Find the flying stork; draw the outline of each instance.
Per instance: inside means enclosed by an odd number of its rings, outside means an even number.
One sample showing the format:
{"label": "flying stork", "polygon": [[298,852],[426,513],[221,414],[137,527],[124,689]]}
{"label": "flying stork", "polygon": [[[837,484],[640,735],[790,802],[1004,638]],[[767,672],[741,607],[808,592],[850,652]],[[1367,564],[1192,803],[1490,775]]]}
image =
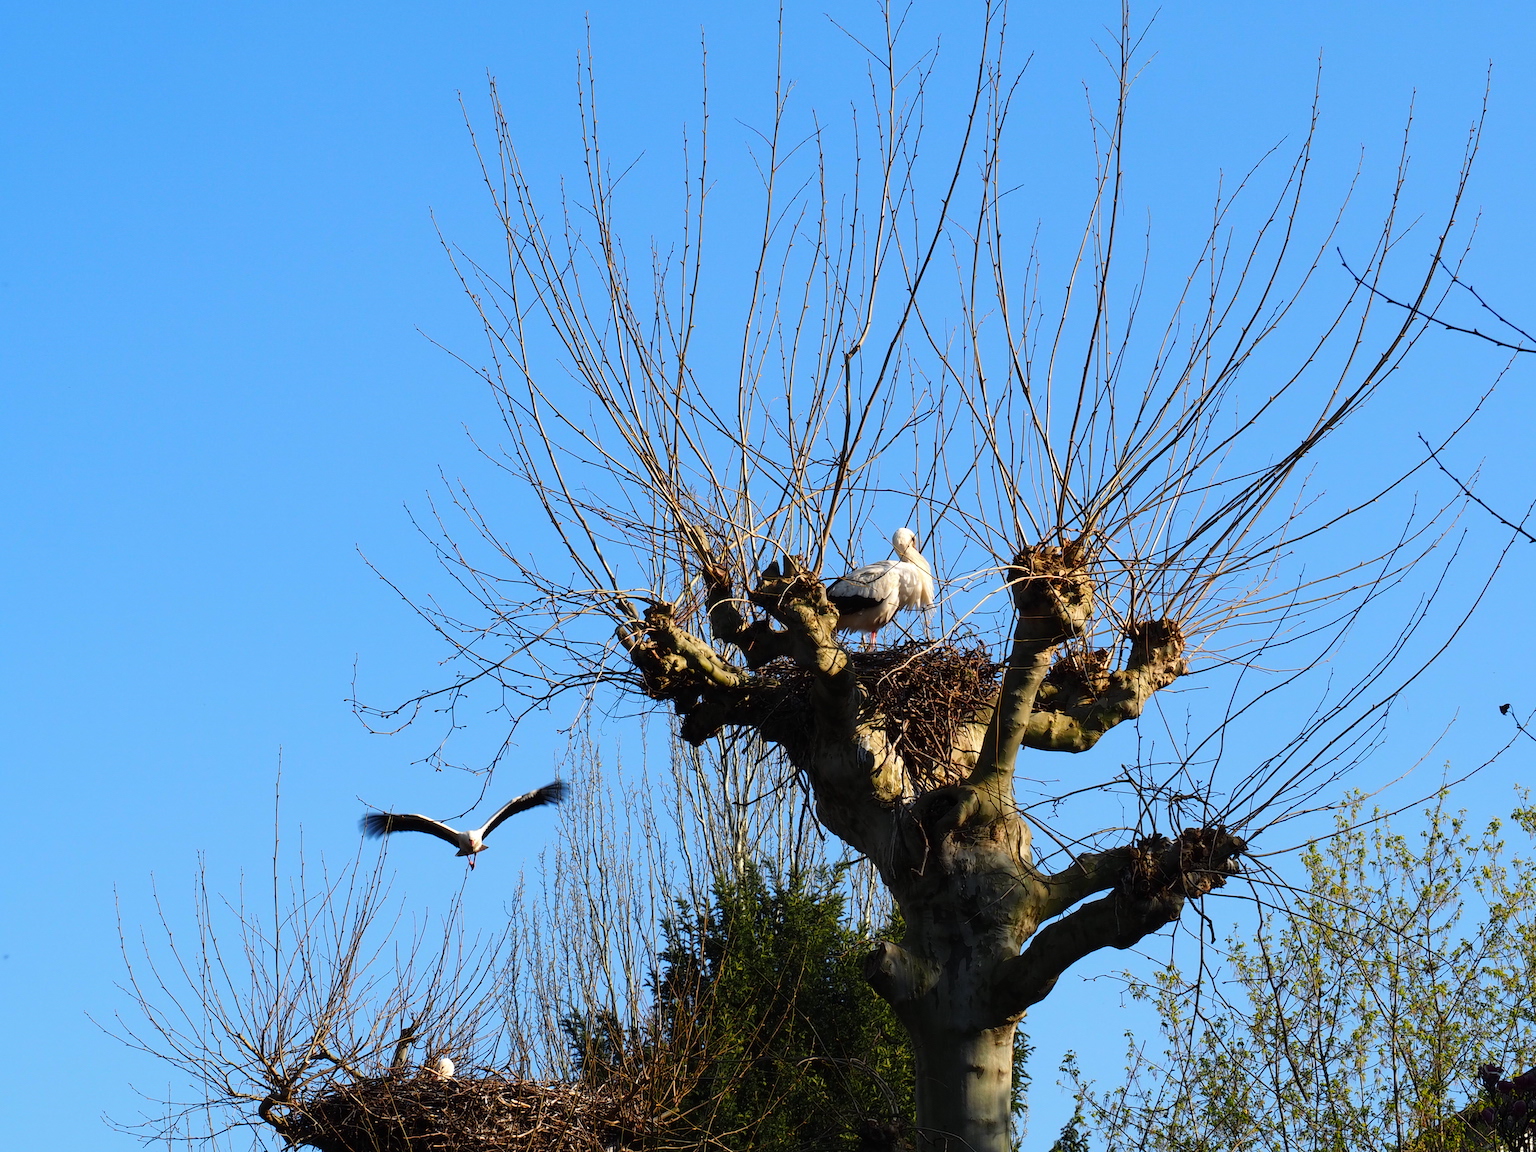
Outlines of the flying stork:
{"label": "flying stork", "polygon": [[930,564],[918,551],[916,534],[904,526],[893,534],[892,545],[899,559],[888,559],[866,565],[831,582],[827,591],[829,601],[838,609],[839,617],[836,627],[840,630],[869,632],[871,646],[878,630],[891,621],[900,609],[930,609],[934,603],[935,585]]}
{"label": "flying stork", "polygon": [[565,785],[557,781],[515,798],[497,810],[481,828],[465,831],[458,831],[438,821],[419,814],[399,814],[380,812],[369,812],[362,817],[361,826],[365,837],[376,838],[398,831],[427,832],[456,846],[458,856],[467,856],[470,869],[476,867],[475,855],[486,848],[485,837],[511,816],[535,807],[559,802],[564,797]]}

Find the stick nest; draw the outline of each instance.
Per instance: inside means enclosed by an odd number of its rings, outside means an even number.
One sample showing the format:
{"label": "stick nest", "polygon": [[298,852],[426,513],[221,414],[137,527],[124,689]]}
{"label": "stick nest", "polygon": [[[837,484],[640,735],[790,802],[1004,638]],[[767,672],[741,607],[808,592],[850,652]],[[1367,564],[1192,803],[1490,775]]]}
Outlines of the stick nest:
{"label": "stick nest", "polygon": [[[1000,669],[980,642],[966,647],[952,643],[919,641],[882,649],[849,651],[863,696],[864,717],[880,724],[893,751],[900,755],[918,794],[958,781],[969,771],[954,762],[963,728],[981,708],[993,704],[998,690]],[[786,690],[782,707],[788,715],[814,716],[809,700],[811,675],[785,660],[772,662],[763,671]]]}
{"label": "stick nest", "polygon": [[855,654],[854,661],[867,704],[882,719],[888,741],[902,759],[918,793],[958,782],[969,771],[954,761],[963,728],[978,710],[995,702],[1000,670],[982,644],[965,647],[942,643],[913,643],[881,651]]}
{"label": "stick nest", "polygon": [[512,1078],[493,1073],[482,1077],[386,1076],[333,1084],[313,1098],[293,1104],[282,1130],[290,1143],[331,1152],[589,1152],[647,1144],[658,1127],[653,1109],[628,1086],[615,1081],[602,1085],[554,1083]]}

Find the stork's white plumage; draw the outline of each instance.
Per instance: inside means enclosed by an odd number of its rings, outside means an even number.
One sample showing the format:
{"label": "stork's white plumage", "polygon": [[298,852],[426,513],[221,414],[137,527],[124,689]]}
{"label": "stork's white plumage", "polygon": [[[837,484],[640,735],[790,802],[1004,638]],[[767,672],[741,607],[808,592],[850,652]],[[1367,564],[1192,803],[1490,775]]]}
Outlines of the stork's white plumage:
{"label": "stork's white plumage", "polygon": [[838,630],[869,631],[871,644],[879,629],[891,621],[898,611],[905,609],[928,609],[934,604],[935,586],[931,566],[918,550],[917,536],[904,526],[893,533],[892,542],[898,558],[868,564],[831,582],[827,592],[829,601],[839,610]]}
{"label": "stork's white plumage", "polygon": [[534,807],[559,802],[563,797],[566,785],[558,781],[515,798],[499,809],[481,828],[465,831],[455,830],[447,825],[419,814],[366,813],[360,824],[365,835],[374,838],[400,831],[416,831],[429,833],[456,846],[458,856],[467,856],[471,868],[475,867],[475,855],[485,849],[484,838],[510,816]]}
{"label": "stork's white plumage", "polygon": [[432,1072],[441,1079],[450,1079],[454,1076],[455,1070],[454,1062],[445,1055],[437,1058],[430,1067]]}

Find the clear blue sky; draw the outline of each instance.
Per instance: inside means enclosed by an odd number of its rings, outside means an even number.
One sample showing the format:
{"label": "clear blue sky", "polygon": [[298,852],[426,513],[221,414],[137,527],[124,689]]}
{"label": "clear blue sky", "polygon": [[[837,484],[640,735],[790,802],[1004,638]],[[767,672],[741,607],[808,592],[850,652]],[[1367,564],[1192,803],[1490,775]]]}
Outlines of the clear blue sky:
{"label": "clear blue sky", "polygon": [[[487,71],[499,77],[512,121],[534,163],[555,166],[573,139],[573,68],[588,13],[611,125],[626,145],[670,162],[682,121],[695,110],[699,30],[710,38],[721,164],[740,166],[732,125],[759,116],[770,84],[774,5],[682,3],[76,3],[8,4],[0,15],[0,357],[5,517],[4,878],[0,924],[0,1028],[7,1037],[0,1124],[6,1146],[70,1152],[131,1146],[98,1118],[135,1112],[130,1080],[152,1089],[157,1072],[87,1022],[119,1009],[114,891],[132,924],[146,918],[149,878],[183,892],[201,851],[223,881],[269,854],[272,779],[283,748],[285,812],[318,851],[351,852],[360,796],[413,810],[455,812],[473,797],[473,781],[412,766],[425,737],[369,738],[344,706],[355,668],[377,698],[433,684],[440,650],[359,559],[357,549],[420,589],[437,579],[402,510],[447,475],[476,474],[462,425],[489,427],[492,412],[477,382],[420,334],[469,348],[477,332],[440,250],[431,219],[473,246],[489,234],[455,94],[479,113]],[[1216,170],[1244,168],[1267,146],[1303,128],[1317,57],[1324,61],[1325,158],[1343,172],[1362,144],[1378,163],[1394,155],[1408,102],[1418,95],[1416,159],[1445,179],[1493,64],[1492,114],[1471,199],[1484,213],[1472,276],[1509,313],[1536,322],[1531,184],[1536,128],[1536,10],[1523,3],[1258,0],[1252,3],[1167,3],[1151,33],[1136,147],[1148,183],[1205,193]],[[1529,596],[1535,546],[1522,546],[1488,607],[1414,705],[1425,733],[1463,717],[1434,758],[1470,762],[1489,743],[1503,699],[1536,706]],[[1098,72],[1091,43],[1118,14],[1109,4],[1017,5],[1014,43],[1035,53],[1030,93],[1046,147],[1082,147],[1080,81]],[[1520,364],[1457,459],[1469,472],[1482,463],[1486,497],[1513,510],[1534,498],[1532,367]],[[843,21],[864,18],[865,4],[790,4],[796,68],[810,97],[835,102],[842,78],[817,68],[829,7]],[[1088,1001],[1115,997],[1105,985],[1067,982],[1031,1019],[1043,1084]],[[1442,339],[1403,385],[1419,405],[1478,356]],[[552,719],[525,730],[516,785],[548,779],[557,746]],[[1477,811],[1496,812],[1533,761],[1522,749],[1466,795]],[[411,881],[456,889],[463,864],[423,853]],[[917,1],[923,34],[963,6]],[[478,872],[489,893],[516,874],[506,855]],[[550,827],[537,815],[524,830],[530,858]],[[1037,1140],[1061,1110],[1042,1096]],[[1384,435],[1412,438],[1413,428],[1386,422]]]}

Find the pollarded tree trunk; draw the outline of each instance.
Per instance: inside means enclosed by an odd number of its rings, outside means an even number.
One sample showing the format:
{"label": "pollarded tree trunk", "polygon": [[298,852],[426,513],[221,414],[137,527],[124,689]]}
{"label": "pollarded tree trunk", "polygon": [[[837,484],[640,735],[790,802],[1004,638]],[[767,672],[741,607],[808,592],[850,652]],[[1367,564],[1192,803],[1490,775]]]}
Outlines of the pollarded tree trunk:
{"label": "pollarded tree trunk", "polygon": [[919,1133],[928,1149],[1004,1152],[1009,1146],[1013,1029],[1028,1007],[1045,996],[1068,966],[1097,948],[1127,948],[1177,918],[1187,898],[1203,896],[1236,870],[1243,842],[1220,828],[1188,829],[1175,839],[1149,837],[1106,852],[1080,855],[1061,873],[1045,875],[1033,866],[1030,828],[1013,802],[1013,770],[1021,749],[1084,751],[1115,724],[1138,716],[1149,696],[1185,672],[1182,634],[1171,621],[1146,621],[1133,626],[1125,667],[1113,671],[1061,653],[1094,613],[1092,566],[1086,545],[1025,547],[1007,574],[1016,612],[1012,647],[999,679],[956,676],[966,665],[952,649],[901,650],[909,674],[895,691],[889,656],[850,653],[833,634],[837,618],[820,582],[793,558],[767,569],[747,598],[765,614],[748,623],[721,568],[710,568],[710,640],[686,632],[666,605],[656,605],[621,637],[652,698],[674,702],[685,738],[698,743],[727,727],[747,726],[780,745],[810,783],[821,823],[874,862],[905,918],[906,938],[881,944],[866,961],[866,974],[910,1031],[916,1062]]}

